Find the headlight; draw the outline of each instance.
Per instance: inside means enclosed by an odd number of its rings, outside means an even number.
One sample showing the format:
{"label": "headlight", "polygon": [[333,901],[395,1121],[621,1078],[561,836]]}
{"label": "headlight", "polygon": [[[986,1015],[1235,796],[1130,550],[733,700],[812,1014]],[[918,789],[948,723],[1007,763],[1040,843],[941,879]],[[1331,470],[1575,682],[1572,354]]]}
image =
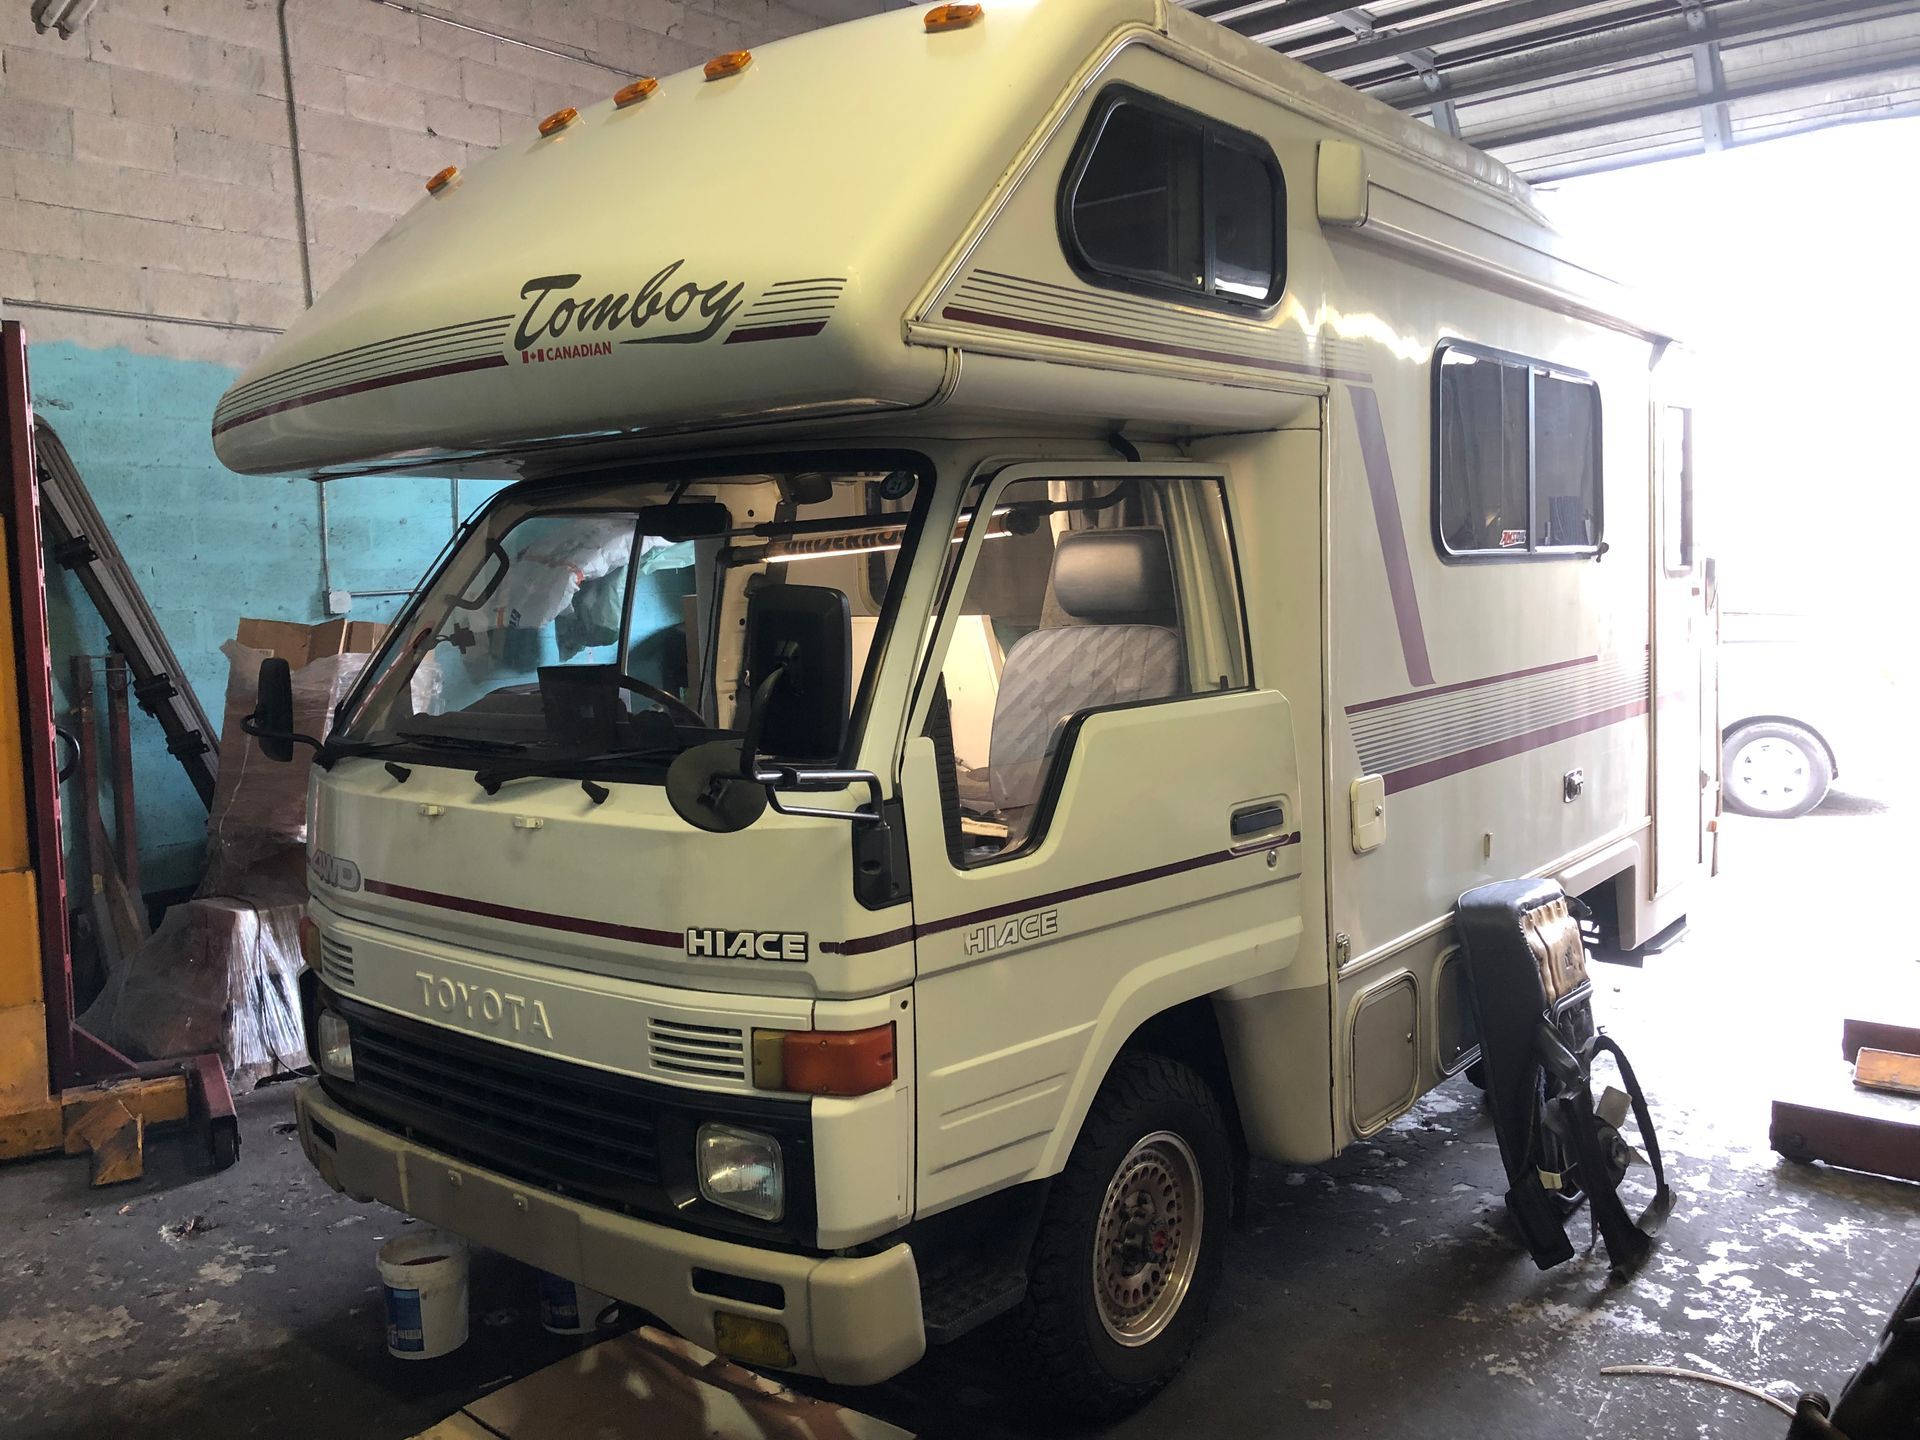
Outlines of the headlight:
{"label": "headlight", "polygon": [[784,1190],[781,1151],[777,1140],[767,1135],[710,1122],[699,1127],[696,1138],[696,1165],[701,1195],[716,1204],[768,1221],[778,1221],[784,1212]]}
{"label": "headlight", "polygon": [[317,1018],[316,1033],[318,1052],[313,1058],[322,1073],[350,1082],[355,1080],[351,1033],[346,1018],[331,1009],[322,1009]]}

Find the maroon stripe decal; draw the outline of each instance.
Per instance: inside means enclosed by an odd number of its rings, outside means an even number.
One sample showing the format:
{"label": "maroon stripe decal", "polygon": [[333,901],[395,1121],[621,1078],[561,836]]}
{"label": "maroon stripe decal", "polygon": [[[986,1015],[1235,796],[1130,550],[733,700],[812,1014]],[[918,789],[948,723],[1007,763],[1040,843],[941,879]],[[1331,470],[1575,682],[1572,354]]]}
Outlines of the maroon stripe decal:
{"label": "maroon stripe decal", "polygon": [[942,312],[945,319],[1055,338],[1131,350],[1302,375],[1364,381],[1371,379],[1366,375],[1288,361],[1147,340],[949,305]]}
{"label": "maroon stripe decal", "polygon": [[364,889],[375,894],[418,904],[534,927],[674,949],[684,949],[684,934],[521,908],[368,879]]}
{"label": "maroon stripe decal", "polygon": [[1505,673],[1363,702],[1347,706],[1345,712],[1350,716],[1409,702],[1581,666],[1597,663],[1600,657],[1594,655],[1553,662]]}
{"label": "maroon stripe decal", "polygon": [[1410,683],[1418,687],[1431,686],[1434,680],[1377,394],[1369,388],[1350,388],[1363,461],[1399,636]]}
{"label": "maroon stripe decal", "polygon": [[474,359],[440,364],[330,387],[258,408],[236,417],[222,421],[214,426],[213,433],[218,434],[268,416],[328,400],[409,383],[483,369],[507,366],[508,362],[503,355],[492,355]]}
{"label": "maroon stripe decal", "polygon": [[1647,713],[1648,701],[1642,698],[1633,702],[1612,707],[1429,761],[1385,775],[1385,790],[1389,795],[1479,767]]}
{"label": "maroon stripe decal", "polygon": [[738,328],[729,335],[724,344],[745,343],[807,337],[820,333],[826,326],[826,320],[814,322]]}
{"label": "maroon stripe decal", "polygon": [[1261,854],[1267,851],[1301,843],[1301,833],[1296,831],[1267,843],[1236,850],[1219,851],[1050,892],[1020,898],[946,918],[838,942],[821,942],[823,953],[862,954],[1009,915],[1126,888],[1240,858]]}

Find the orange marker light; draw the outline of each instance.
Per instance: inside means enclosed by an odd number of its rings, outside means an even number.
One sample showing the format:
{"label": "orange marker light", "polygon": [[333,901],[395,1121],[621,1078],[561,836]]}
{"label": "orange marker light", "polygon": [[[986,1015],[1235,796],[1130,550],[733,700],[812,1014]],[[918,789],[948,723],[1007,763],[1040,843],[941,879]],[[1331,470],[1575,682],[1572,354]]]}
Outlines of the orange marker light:
{"label": "orange marker light", "polygon": [[648,98],[659,88],[659,81],[650,75],[638,78],[615,92],[612,98],[616,108],[623,108]]}
{"label": "orange marker light", "polygon": [[425,182],[425,189],[431,194],[436,194],[457,179],[460,173],[458,167],[449,165],[435,174]]}
{"label": "orange marker light", "polygon": [[848,1032],[754,1030],[753,1082],[760,1088],[819,1095],[858,1096],[889,1087],[896,1078],[895,1028],[891,1023],[867,1029]]}
{"label": "orange marker light", "polygon": [[979,20],[984,12],[984,5],[977,3],[944,3],[936,6],[927,12],[924,20],[926,32],[934,33],[965,28]]}
{"label": "orange marker light", "polygon": [[739,50],[718,55],[707,62],[704,68],[705,79],[709,81],[734,75],[746,69],[752,62],[752,53],[747,50]]}
{"label": "orange marker light", "polygon": [[547,137],[573,124],[578,118],[578,111],[573,107],[566,107],[550,115],[540,122],[538,129],[541,137]]}

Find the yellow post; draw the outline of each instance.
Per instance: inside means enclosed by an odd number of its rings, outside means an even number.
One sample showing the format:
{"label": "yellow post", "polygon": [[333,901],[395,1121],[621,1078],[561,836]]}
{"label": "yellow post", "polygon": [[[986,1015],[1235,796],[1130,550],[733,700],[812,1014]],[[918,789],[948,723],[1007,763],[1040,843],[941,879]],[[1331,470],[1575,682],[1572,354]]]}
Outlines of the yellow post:
{"label": "yellow post", "polygon": [[23,744],[20,674],[14,636],[15,591],[10,533],[0,516],[0,1160],[60,1149],[64,1141],[61,1103],[50,1090],[37,891],[28,833],[27,770]]}

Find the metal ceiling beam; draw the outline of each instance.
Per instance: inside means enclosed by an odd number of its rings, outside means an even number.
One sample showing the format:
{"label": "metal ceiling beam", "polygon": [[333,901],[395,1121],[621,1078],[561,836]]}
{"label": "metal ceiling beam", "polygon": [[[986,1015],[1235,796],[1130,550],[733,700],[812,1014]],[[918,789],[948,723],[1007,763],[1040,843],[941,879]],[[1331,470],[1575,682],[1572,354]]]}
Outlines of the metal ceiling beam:
{"label": "metal ceiling beam", "polygon": [[[1238,4],[1207,11],[1195,6],[1189,7],[1233,31],[1263,44],[1297,26],[1332,17],[1353,8],[1353,0],[1256,0],[1251,4]],[[1439,9],[1457,11],[1472,0],[1444,0]]]}
{"label": "metal ceiling beam", "polygon": [[1905,69],[1920,69],[1920,50],[1908,53],[1809,69],[1734,85],[1724,85],[1708,96],[1681,95],[1635,105],[1626,105],[1537,125],[1522,126],[1501,132],[1468,134],[1468,141],[1481,149],[1496,150],[1692,110],[1703,103],[1725,104],[1790,91],[1861,79]]}
{"label": "metal ceiling beam", "polygon": [[[1631,23],[1634,32],[1605,40],[1575,41],[1527,55],[1517,63],[1498,65],[1490,53],[1441,57],[1438,87],[1432,87],[1413,66],[1400,67],[1391,75],[1348,81],[1396,108],[1419,112],[1438,99],[1465,100],[1497,92],[1517,90],[1679,51],[1700,40],[1680,14],[1669,11],[1650,20],[1644,8]],[[1909,0],[1789,0],[1785,3],[1740,8],[1739,13],[1708,12],[1705,35],[1716,43],[1796,27],[1829,28],[1878,15],[1902,13]]]}
{"label": "metal ceiling beam", "polygon": [[[1713,96],[1724,90],[1726,82],[1717,41],[1692,47],[1691,54],[1697,91],[1703,96]],[[1711,101],[1701,106],[1700,119],[1703,141],[1706,151],[1718,151],[1727,148],[1732,139],[1731,120],[1727,105],[1721,101]]]}
{"label": "metal ceiling beam", "polygon": [[1414,26],[1404,31],[1386,31],[1373,40],[1301,58],[1305,63],[1325,73],[1332,73],[1403,55],[1413,48],[1439,46],[1529,24],[1593,6],[1595,0],[1508,0],[1449,21]]}
{"label": "metal ceiling beam", "polygon": [[[1350,31],[1338,26],[1319,29],[1311,33],[1283,39],[1281,30],[1273,29],[1250,37],[1292,56],[1296,56],[1319,47],[1343,42],[1350,38]],[[1455,13],[1467,8],[1472,0],[1427,0],[1427,3],[1400,9],[1378,25],[1377,29],[1401,32],[1406,26]],[[1663,9],[1670,4],[1670,0],[1662,0]]]}

